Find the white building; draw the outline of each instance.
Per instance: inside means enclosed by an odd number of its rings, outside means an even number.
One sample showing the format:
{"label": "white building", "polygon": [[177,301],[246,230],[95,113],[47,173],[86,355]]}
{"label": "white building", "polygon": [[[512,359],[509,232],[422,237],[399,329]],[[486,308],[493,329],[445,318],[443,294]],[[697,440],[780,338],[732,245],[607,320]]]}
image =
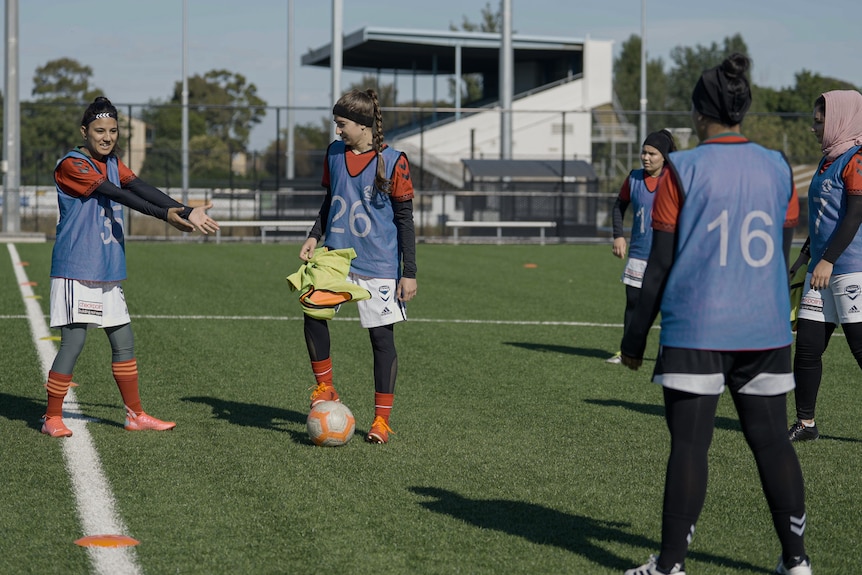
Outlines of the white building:
{"label": "white building", "polygon": [[[434,103],[443,107],[431,117],[393,129],[387,126],[387,140],[409,155],[411,163],[458,187],[463,187],[463,158],[494,159],[501,157],[501,111],[498,105],[501,34],[454,31],[433,31],[375,28],[363,28],[343,37],[342,63],[343,69],[396,76],[427,75],[449,79],[471,74],[481,78],[482,98],[462,106],[458,89],[454,103]],[[593,110],[601,107],[608,109],[612,103],[613,41],[535,36],[513,34],[512,41],[514,68],[514,90],[512,108],[512,159],[592,160],[592,145],[605,130],[595,130]],[[303,65],[330,66],[331,44],[311,50],[301,58]],[[418,101],[415,92],[409,102]],[[408,104],[396,101],[396,107]]]}

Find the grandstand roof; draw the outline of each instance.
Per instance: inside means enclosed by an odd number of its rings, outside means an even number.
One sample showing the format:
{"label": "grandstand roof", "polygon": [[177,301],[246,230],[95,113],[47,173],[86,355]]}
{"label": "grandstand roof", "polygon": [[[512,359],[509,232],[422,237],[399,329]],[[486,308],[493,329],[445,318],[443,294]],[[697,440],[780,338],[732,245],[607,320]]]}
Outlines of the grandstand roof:
{"label": "grandstand roof", "polygon": [[[344,37],[342,49],[342,68],[350,70],[376,72],[390,72],[399,71],[420,74],[455,74],[455,46],[461,46],[462,73],[497,73],[499,66],[501,35],[497,33],[415,30],[365,27]],[[515,63],[522,61],[556,63],[567,55],[581,57],[584,41],[571,38],[532,36],[513,34],[512,41]],[[300,58],[303,65],[330,67],[331,43],[311,50]]]}

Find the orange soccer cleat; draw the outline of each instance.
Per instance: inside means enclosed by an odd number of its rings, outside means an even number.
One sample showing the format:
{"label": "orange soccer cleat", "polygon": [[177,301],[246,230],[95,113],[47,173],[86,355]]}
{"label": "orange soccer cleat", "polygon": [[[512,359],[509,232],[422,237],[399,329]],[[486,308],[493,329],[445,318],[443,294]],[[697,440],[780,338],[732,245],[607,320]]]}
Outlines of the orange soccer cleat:
{"label": "orange soccer cleat", "polygon": [[383,417],[379,416],[376,416],[368,433],[365,438],[367,442],[372,443],[383,444],[388,443],[389,438],[389,434],[394,432]]}
{"label": "orange soccer cleat", "polygon": [[41,433],[46,434],[52,437],[69,437],[73,435],[72,431],[66,427],[61,416],[45,416],[41,430]]}
{"label": "orange soccer cleat", "polygon": [[311,408],[324,401],[340,401],[339,396],[333,385],[331,383],[321,382],[315,387],[314,387],[310,397],[311,401]]}
{"label": "orange soccer cleat", "polygon": [[171,430],[176,427],[176,423],[172,422],[162,421],[143,412],[137,414],[126,406],[127,416],[125,422],[124,429],[131,431],[142,431],[146,430],[163,431]]}

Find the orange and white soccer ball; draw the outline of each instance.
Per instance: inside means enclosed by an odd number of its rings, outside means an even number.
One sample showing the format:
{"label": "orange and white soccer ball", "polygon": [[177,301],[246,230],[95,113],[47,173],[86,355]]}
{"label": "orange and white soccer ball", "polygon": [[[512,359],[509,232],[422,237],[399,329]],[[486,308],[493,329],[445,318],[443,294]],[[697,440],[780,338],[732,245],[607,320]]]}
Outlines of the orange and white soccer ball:
{"label": "orange and white soccer ball", "polygon": [[324,446],[340,446],[349,442],[355,431],[355,419],[350,409],[342,403],[337,401],[323,401],[314,406],[307,417],[307,429],[310,439],[315,445]]}

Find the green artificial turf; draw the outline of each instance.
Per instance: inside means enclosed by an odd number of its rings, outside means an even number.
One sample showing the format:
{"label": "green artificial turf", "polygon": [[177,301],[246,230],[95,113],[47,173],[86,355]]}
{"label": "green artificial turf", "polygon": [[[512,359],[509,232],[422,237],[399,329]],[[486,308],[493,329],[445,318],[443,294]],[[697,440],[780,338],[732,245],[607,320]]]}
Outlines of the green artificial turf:
{"label": "green artificial turf", "polygon": [[[651,337],[644,366],[637,373],[602,361],[619,347],[625,295],[619,277],[623,266],[607,246],[537,245],[418,245],[418,297],[407,307],[410,321],[395,328],[400,368],[389,445],[369,445],[360,440],[373,418],[371,343],[348,304],[331,324],[335,384],[357,419],[357,436],[343,448],[313,447],[304,431],[312,375],[302,332],[301,311],[284,278],[298,268],[298,244],[127,243],[128,279],[124,287],[132,316],[144,408],[157,417],[179,422],[172,433],[126,433],[122,428],[124,411],[110,368],[110,347],[102,331],[91,331],[75,370],[76,392],[105,473],[130,536],[140,541],[134,552],[144,574],[292,573],[417,574],[618,574],[658,551],[664,471],[669,444],[659,387],[649,382],[658,340],[657,330]],[[5,251],[0,262],[0,375],[0,435],[2,439],[0,573],[89,573],[87,551],[73,544],[82,534],[59,440],[37,432],[45,406],[44,382],[11,262]],[[862,438],[857,407],[862,399],[862,378],[843,338],[837,335],[827,351],[817,415],[823,440],[796,445],[806,480],[808,511],[807,543],[817,575],[852,573],[860,569]],[[752,459],[728,395],[720,403],[710,461],[709,493],[687,561],[687,572],[698,575],[771,573],[780,551]],[[44,311],[47,315],[51,243],[16,245]]]}

